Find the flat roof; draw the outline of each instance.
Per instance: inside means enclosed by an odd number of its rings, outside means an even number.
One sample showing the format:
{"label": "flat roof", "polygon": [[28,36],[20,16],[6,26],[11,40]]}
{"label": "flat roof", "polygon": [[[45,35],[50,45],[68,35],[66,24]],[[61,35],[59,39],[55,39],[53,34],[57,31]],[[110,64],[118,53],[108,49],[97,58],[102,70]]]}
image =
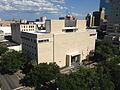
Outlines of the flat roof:
{"label": "flat roof", "polygon": [[14,42],[10,41],[5,40],[7,41],[1,42],[0,43],[4,44],[8,47],[12,46],[16,46],[20,45]]}
{"label": "flat roof", "polygon": [[35,31],[28,31],[30,32],[26,31],[25,33],[38,34],[43,34],[41,35],[46,34],[50,33],[45,31],[47,30],[37,30]]}

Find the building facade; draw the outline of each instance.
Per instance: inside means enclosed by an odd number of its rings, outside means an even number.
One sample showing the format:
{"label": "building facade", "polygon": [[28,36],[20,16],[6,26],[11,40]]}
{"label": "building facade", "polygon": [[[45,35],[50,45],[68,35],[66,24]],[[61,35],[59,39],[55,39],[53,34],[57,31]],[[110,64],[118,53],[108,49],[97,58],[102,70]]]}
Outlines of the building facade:
{"label": "building facade", "polygon": [[86,24],[87,28],[93,27],[94,25],[94,19],[93,14],[89,13],[88,13],[86,17]]}
{"label": "building facade", "polygon": [[12,36],[12,40],[17,43],[20,44],[21,44],[21,32],[25,32],[34,31],[36,30],[36,24],[32,23],[34,22],[29,22],[25,20],[22,21],[18,22],[16,22],[11,24]]}
{"label": "building facade", "polygon": [[103,7],[105,10],[105,15],[108,16],[109,14],[109,9],[110,5],[109,0],[100,0],[100,12]]}
{"label": "building facade", "polygon": [[110,13],[108,19],[108,30],[107,28],[108,32],[113,33],[118,33],[116,32],[120,33],[120,4],[119,6],[120,0],[110,0]]}
{"label": "building facade", "polygon": [[86,25],[88,28],[99,27],[100,25],[101,19],[101,15],[102,15],[100,11],[94,11],[94,12],[87,14],[86,19]]}
{"label": "building facade", "polygon": [[120,5],[120,0],[109,0],[110,2],[109,1],[110,5],[109,13],[108,20],[107,31],[107,35],[105,36],[105,40],[109,41],[110,42],[116,46],[120,49],[120,7],[119,3]]}
{"label": "building facade", "polygon": [[94,26],[99,26],[100,25],[100,21],[101,13],[100,11],[95,11],[93,12],[94,22]]}
{"label": "building facade", "polygon": [[5,36],[10,35],[11,35],[11,23],[14,23],[14,21],[5,20],[1,20],[0,23],[0,30],[3,31],[3,32]]}
{"label": "building facade", "polygon": [[46,23],[46,32],[42,33],[44,32],[32,31],[34,32],[22,32],[21,36],[22,40],[22,49],[23,53],[24,53],[30,56],[31,58],[36,59],[37,59],[38,64],[41,63],[46,63],[55,62],[61,67],[67,67],[71,66],[75,64],[80,64],[86,57],[89,53],[90,51],[94,51],[95,47],[95,43],[96,37],[97,35],[96,30],[92,29],[86,29],[86,20],[47,20]]}

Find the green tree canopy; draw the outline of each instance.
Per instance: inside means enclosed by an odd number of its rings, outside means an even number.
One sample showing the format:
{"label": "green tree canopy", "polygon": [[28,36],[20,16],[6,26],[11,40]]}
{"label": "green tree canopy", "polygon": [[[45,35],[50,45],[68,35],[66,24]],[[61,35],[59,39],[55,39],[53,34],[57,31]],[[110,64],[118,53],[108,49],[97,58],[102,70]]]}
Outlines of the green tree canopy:
{"label": "green tree canopy", "polygon": [[100,67],[101,69],[101,67],[105,70],[106,69],[105,73],[107,71],[109,71],[109,76],[110,74],[112,78],[112,82],[113,81],[115,86],[115,90],[120,90],[120,56],[117,56],[112,58],[108,61],[100,62],[98,67]]}
{"label": "green tree canopy", "polygon": [[60,70],[58,65],[54,63],[46,64],[48,63],[42,63],[36,66],[32,69],[31,70],[29,73],[27,73],[23,80],[22,80],[24,85],[29,86],[34,86],[38,88],[39,87],[42,85],[46,85],[45,84],[50,82],[52,80],[56,79],[59,74],[60,74]]}
{"label": "green tree canopy", "polygon": [[117,48],[110,43],[108,43],[104,41],[97,41],[96,44],[96,49],[94,53],[94,56],[93,56],[89,58],[95,61],[104,61],[115,56],[119,55],[120,53],[120,51],[117,49],[119,48]]}
{"label": "green tree canopy", "polygon": [[61,90],[114,90],[114,85],[112,81],[111,80],[111,79],[108,74],[101,71],[101,69],[98,73],[97,71],[98,70],[94,68],[94,69],[80,67],[80,68],[77,72],[73,73],[72,73],[69,75],[60,75],[56,81],[57,87]]}
{"label": "green tree canopy", "polygon": [[5,45],[1,44],[0,45],[0,56],[7,51],[8,51],[8,49]]}
{"label": "green tree canopy", "polygon": [[13,73],[20,69],[24,64],[26,61],[22,54],[19,52],[12,50],[13,51],[9,51],[3,54],[2,53],[1,59],[1,63],[0,61],[2,69],[2,70],[6,72],[7,73]]}

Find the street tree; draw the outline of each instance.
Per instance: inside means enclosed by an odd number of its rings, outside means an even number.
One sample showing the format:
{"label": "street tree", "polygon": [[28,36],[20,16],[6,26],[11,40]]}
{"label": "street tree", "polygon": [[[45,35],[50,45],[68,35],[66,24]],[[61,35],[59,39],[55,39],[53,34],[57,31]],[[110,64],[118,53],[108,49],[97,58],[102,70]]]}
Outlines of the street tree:
{"label": "street tree", "polygon": [[112,78],[112,82],[113,81],[115,86],[115,90],[120,90],[120,56],[117,56],[112,58],[108,61],[105,61],[100,63],[100,67],[103,67],[103,69],[108,69],[104,72],[109,71],[109,76],[110,74]]}
{"label": "street tree", "polygon": [[23,66],[26,61],[22,54],[19,52],[12,50],[10,51],[8,51],[3,54],[2,54],[1,58],[1,62],[0,63],[2,68],[2,72],[3,71],[6,73],[11,73],[11,74],[16,72],[18,70],[23,67]]}
{"label": "street tree", "polygon": [[8,51],[8,49],[5,45],[1,44],[0,45],[0,56],[7,51]]}
{"label": "street tree", "polygon": [[110,58],[115,57],[113,56],[118,56],[120,53],[120,51],[114,46],[110,43],[108,43],[104,41],[97,41],[96,44],[96,48],[94,54],[94,56],[90,57],[93,61],[99,61],[97,62],[101,61],[105,61],[109,59]]}
{"label": "street tree", "polygon": [[24,79],[21,80],[22,84],[28,86],[32,86],[30,87],[34,86],[33,87],[41,88],[41,85],[45,86],[46,85],[50,83],[50,82],[55,80],[60,73],[60,70],[58,65],[54,63],[46,64],[48,63],[42,63],[40,64],[39,64],[33,68],[32,68],[30,72],[25,75]]}
{"label": "street tree", "polygon": [[60,90],[114,90],[114,85],[112,81],[111,80],[111,79],[108,74],[105,73],[105,75],[102,71],[100,71],[98,73],[96,68],[90,69],[92,68],[86,68],[80,67],[80,68],[77,72],[73,73],[72,73],[69,75],[61,75],[57,78],[56,82],[57,86]]}

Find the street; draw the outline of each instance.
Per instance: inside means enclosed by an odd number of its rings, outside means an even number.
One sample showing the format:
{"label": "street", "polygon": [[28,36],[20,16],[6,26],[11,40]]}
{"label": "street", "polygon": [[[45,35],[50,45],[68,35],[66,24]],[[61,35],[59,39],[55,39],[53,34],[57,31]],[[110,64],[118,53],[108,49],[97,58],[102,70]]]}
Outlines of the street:
{"label": "street", "polygon": [[19,83],[19,78],[18,80],[17,76],[13,75],[6,75],[8,74],[2,75],[0,73],[0,78],[2,85],[2,90],[12,90],[21,86]]}

